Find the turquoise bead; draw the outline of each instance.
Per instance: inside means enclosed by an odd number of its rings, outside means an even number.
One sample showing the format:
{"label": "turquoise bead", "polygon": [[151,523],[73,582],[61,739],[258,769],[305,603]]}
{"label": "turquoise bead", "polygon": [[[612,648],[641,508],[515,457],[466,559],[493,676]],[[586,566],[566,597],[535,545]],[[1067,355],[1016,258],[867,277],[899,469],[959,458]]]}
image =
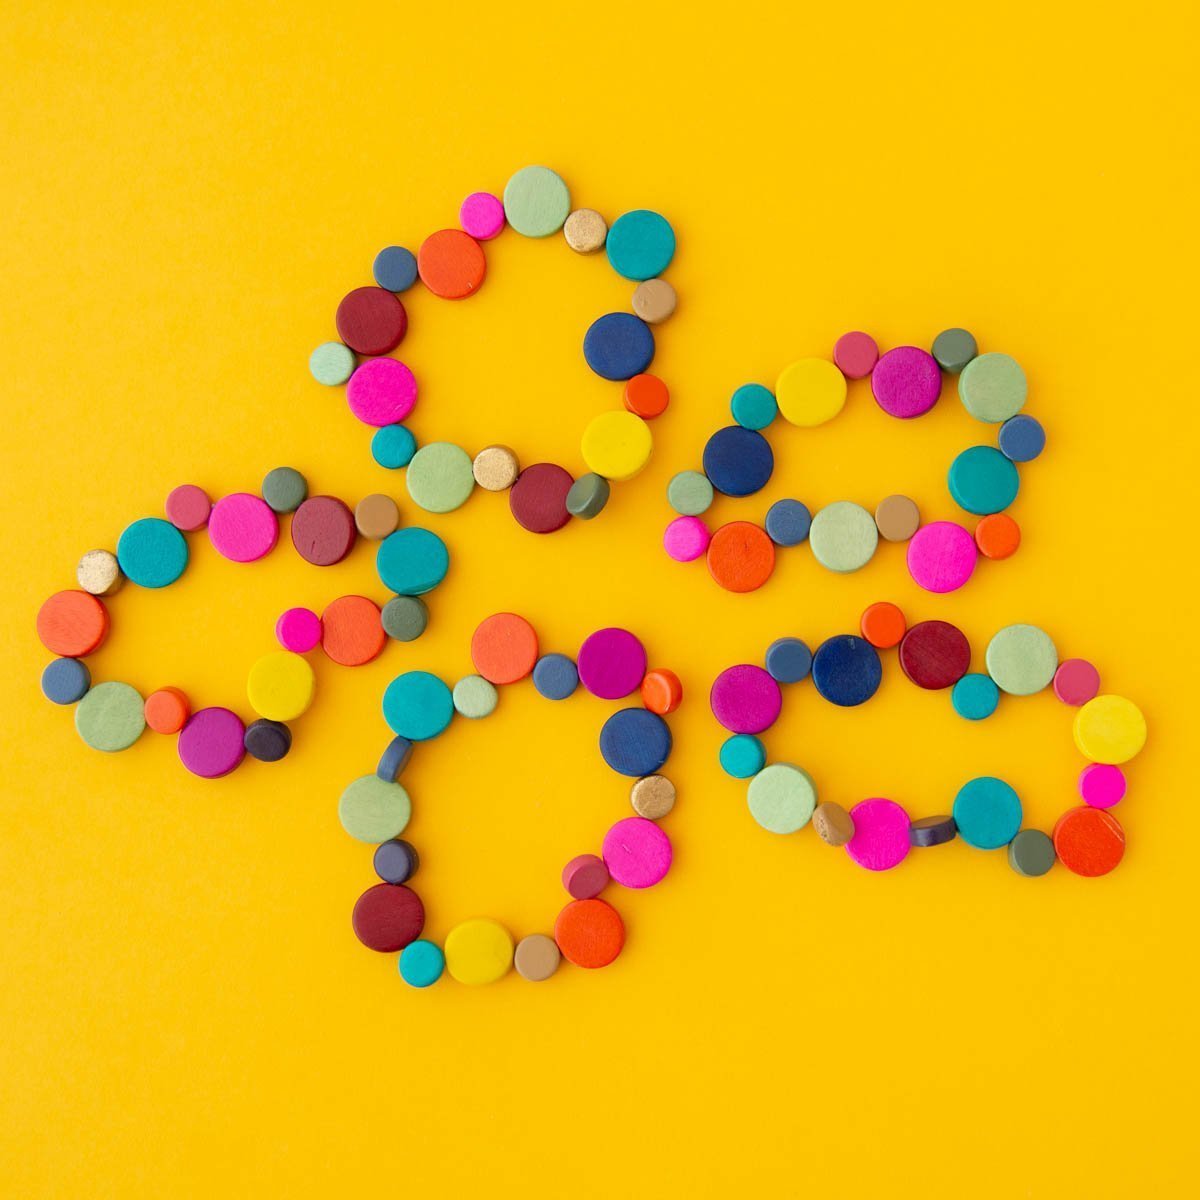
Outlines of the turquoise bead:
{"label": "turquoise bead", "polygon": [[158,518],[144,518],[134,522],[124,530],[117,543],[117,560],[122,572],[134,583],[147,588],[161,588],[174,582],[181,576],[187,565],[189,554],[186,540],[181,532],[168,521]]}
{"label": "turquoise bead", "polygon": [[411,741],[429,740],[443,732],[450,723],[455,711],[451,689],[438,677],[426,671],[409,671],[393,679],[386,689],[383,697],[382,708],[385,720],[394,733]]}
{"label": "turquoise bead", "polygon": [[396,594],[408,596],[418,596],[429,592],[445,578],[449,568],[449,554],[444,542],[436,534],[419,527],[408,527],[393,532],[381,542],[377,551],[377,571],[382,582]]}
{"label": "turquoise bead", "polygon": [[408,465],[416,451],[417,445],[415,437],[402,423],[380,427],[372,437],[371,446],[372,456],[379,465],[388,469],[398,469]]}
{"label": "turquoise bead", "polygon": [[622,215],[614,222],[607,235],[606,250],[610,264],[617,273],[628,279],[640,281],[659,276],[669,266],[675,251],[675,236],[671,225],[658,213],[647,210],[635,210]]}
{"label": "turquoise bead", "polygon": [[954,684],[951,693],[951,702],[956,713],[963,718],[974,721],[984,720],[995,712],[999,701],[999,689],[990,676],[980,673],[967,673]]}
{"label": "turquoise bead", "polygon": [[766,762],[766,753],[764,745],[757,737],[747,734],[737,734],[730,737],[722,744],[719,754],[720,765],[726,773],[734,778],[742,779],[754,777],[762,770]]}
{"label": "turquoise bead", "polygon": [[952,462],[948,476],[948,485],[952,498],[965,511],[978,515],[987,515],[1003,511],[1015,500],[1019,489],[1019,477],[1016,465],[998,449],[988,446],[975,446],[961,452]]}
{"label": "turquoise bead", "polygon": [[774,394],[763,385],[754,383],[743,385],[736,389],[732,396],[730,405],[733,418],[736,423],[746,428],[760,430],[769,426],[774,420],[778,412],[778,406]]}
{"label": "turquoise bead", "polygon": [[440,947],[430,941],[419,939],[408,944],[401,952],[398,963],[400,975],[404,982],[415,988],[425,988],[439,981],[444,969],[444,955]]}
{"label": "turquoise bead", "polygon": [[960,836],[970,845],[983,849],[996,849],[1007,845],[1016,835],[1020,828],[1022,817],[1022,806],[1015,790],[1004,781],[994,777],[978,777],[965,784],[960,790],[953,804],[952,814]]}

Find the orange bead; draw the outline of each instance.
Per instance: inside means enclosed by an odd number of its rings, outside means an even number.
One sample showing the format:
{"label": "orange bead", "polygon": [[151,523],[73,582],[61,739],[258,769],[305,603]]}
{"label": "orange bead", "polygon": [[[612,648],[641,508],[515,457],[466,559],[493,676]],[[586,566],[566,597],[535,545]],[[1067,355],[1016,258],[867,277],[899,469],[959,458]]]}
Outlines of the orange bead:
{"label": "orange bead", "polygon": [[538,657],[538,638],[535,630],[525,618],[511,613],[499,613],[486,618],[477,628],[472,637],[470,652],[473,664],[480,675],[493,684],[513,683],[530,675]]}
{"label": "orange bead", "polygon": [[1057,858],[1069,869],[1080,876],[1093,877],[1107,874],[1119,864],[1125,852],[1125,837],[1121,825],[1113,815],[1105,810],[1084,805],[1069,810],[1058,819],[1053,831],[1053,841]]}
{"label": "orange bead", "polygon": [[445,229],[428,236],[418,250],[417,260],[420,277],[431,292],[443,298],[455,299],[467,297],[477,290],[483,281],[486,271],[486,259],[483,251],[476,240],[460,230]]}
{"label": "orange bead", "polygon": [[907,630],[906,618],[899,607],[889,602],[877,602],[872,604],[863,612],[860,624],[863,637],[874,646],[878,648],[889,648],[898,645]]}
{"label": "orange bead", "polygon": [[152,730],[165,734],[178,733],[186,722],[190,714],[190,703],[187,696],[180,689],[173,687],[166,687],[149,694],[144,705],[144,712],[146,723]]}
{"label": "orange bead", "polygon": [[328,605],[321,616],[322,628],[322,648],[330,659],[342,665],[357,666],[372,661],[382,652],[386,639],[381,620],[379,607],[371,600],[362,596],[350,595],[338,598]]}
{"label": "orange bead", "polygon": [[575,965],[587,968],[598,968],[610,964],[620,953],[625,941],[625,928],[619,913],[610,905],[601,899],[585,899],[571,902],[562,909],[555,923],[554,938],[563,956]]}
{"label": "orange bead", "polygon": [[991,559],[1004,559],[1010,557],[1018,549],[1021,539],[1020,528],[1014,519],[1006,513],[997,513],[985,516],[979,521],[975,531],[975,541],[981,553]]}
{"label": "orange bead", "polygon": [[109,630],[109,616],[105,605],[96,597],[82,590],[65,590],[54,594],[44,602],[37,616],[36,626],[39,638],[49,651],[63,657],[83,657],[95,651],[104,640]]}
{"label": "orange bead", "polygon": [[631,377],[625,385],[623,397],[626,409],[644,419],[652,419],[662,414],[669,405],[669,391],[666,384],[657,376],[642,373]]}
{"label": "orange bead", "polygon": [[707,550],[707,566],[714,580],[725,589],[741,593],[752,591],[762,586],[771,576],[775,563],[775,546],[764,530],[750,522],[736,521],[720,527],[713,535]]}
{"label": "orange bead", "polygon": [[644,705],[648,710],[661,715],[670,714],[678,708],[682,700],[682,685],[677,675],[669,669],[653,669],[646,674],[641,685],[641,695]]}

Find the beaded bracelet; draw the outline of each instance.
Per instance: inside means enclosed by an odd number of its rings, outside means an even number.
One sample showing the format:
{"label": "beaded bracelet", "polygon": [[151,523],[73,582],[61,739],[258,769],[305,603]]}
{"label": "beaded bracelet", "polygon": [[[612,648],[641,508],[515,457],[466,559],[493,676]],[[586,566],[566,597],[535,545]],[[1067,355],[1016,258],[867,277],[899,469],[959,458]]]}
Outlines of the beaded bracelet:
{"label": "beaded bracelet", "polygon": [[[675,475],[668,485],[667,500],[678,514],[663,534],[667,555],[682,563],[705,557],[712,578],[728,591],[747,592],[762,586],[775,570],[776,548],[808,542],[817,561],[838,574],[856,571],[872,559],[880,539],[907,543],[907,569],[923,589],[939,593],[957,590],[973,575],[979,553],[994,559],[1008,558],[1019,546],[1020,529],[1004,511],[1018,495],[1018,464],[1035,459],[1045,446],[1045,433],[1036,419],[1020,413],[1028,392],[1022,367],[1004,353],[978,354],[975,338],[963,329],[941,332],[929,352],[905,345],[880,354],[873,337],[857,331],[839,338],[831,360],[807,358],[791,363],[779,376],[774,393],[760,384],[744,384],[734,392],[730,406],[736,423],[711,435],[703,452],[703,471],[688,470]],[[847,381],[870,377],[872,393],[879,407],[893,417],[910,420],[931,410],[941,394],[944,373],[958,376],[958,394],[968,412],[982,422],[998,425],[998,448],[980,445],[963,450],[952,462],[947,479],[951,496],[962,509],[980,517],[973,535],[956,521],[922,523],[916,503],[906,496],[891,495],[880,502],[873,513],[846,499],[827,505],[814,515],[800,500],[782,499],[771,506],[762,525],[736,520],[711,531],[702,516],[713,503],[715,491],[733,497],[751,496],[766,486],[774,471],[774,454],[763,433],[778,413],[795,426],[814,427],[840,414],[847,398]]]}
{"label": "beaded bracelet", "polygon": [[[278,761],[290,751],[292,736],[288,723],[303,715],[312,701],[315,685],[314,669],[304,655],[319,645],[330,660],[349,667],[365,664],[379,656],[388,638],[409,641],[423,633],[429,615],[421,597],[439,585],[449,569],[449,552],[438,535],[415,526],[397,530],[399,515],[395,501],[379,493],[366,498],[353,510],[333,496],[309,496],[305,478],[292,468],[276,468],[265,477],[261,496],[236,492],[213,503],[200,487],[185,484],[169,493],[165,516],[136,519],[120,535],[115,552],[103,549],[88,551],[77,565],[78,588],[55,593],[40,607],[37,631],[45,647],[59,657],[43,670],[42,692],[56,704],[74,704],[76,729],[87,745],[110,753],[130,748],[146,728],[178,736],[178,755],[188,771],[205,778],[219,778],[237,768],[247,754],[261,761]],[[300,556],[314,565],[328,566],[344,560],[360,537],[378,542],[376,565],[381,581],[396,594],[381,607],[367,596],[349,595],[333,600],[320,615],[302,607],[286,610],[275,625],[281,649],[261,657],[248,672],[247,696],[258,717],[247,724],[231,709],[215,705],[192,711],[187,694],[176,686],[162,687],[144,698],[132,685],[117,680],[94,684],[84,659],[102,646],[111,622],[106,603],[127,579],[137,586],[158,589],[178,581],[189,563],[187,534],[206,529],[212,546],[227,560],[245,564],[265,557],[279,541],[279,517],[290,513],[290,538]]]}
{"label": "beaded bracelet", "polygon": [[[340,301],[335,320],[340,341],[326,342],[311,352],[310,371],[320,384],[345,386],[349,408],[360,421],[378,428],[371,445],[376,462],[389,469],[405,468],[409,496],[424,510],[441,513],[461,507],[477,485],[487,491],[508,491],[510,510],[519,525],[535,533],[554,533],[573,516],[590,520],[607,505],[611,483],[636,476],[651,456],[652,435],[647,422],[664,412],[670,399],[666,383],[648,372],[656,350],[652,326],[667,320],[677,307],[675,290],[662,276],[675,256],[674,230],[660,214],[643,209],[624,213],[609,228],[599,212],[572,208],[568,186],[553,170],[531,165],[513,174],[500,197],[482,191],[468,196],[460,208],[460,229],[442,229],[426,238],[415,255],[403,246],[388,246],[374,261],[375,285],[353,289]],[[516,454],[505,445],[489,445],[472,458],[461,446],[437,441],[419,447],[405,422],[415,407],[418,389],[413,370],[390,355],[407,335],[409,314],[399,297],[420,278],[432,295],[456,301],[477,292],[487,271],[483,243],[499,235],[507,225],[526,237],[546,238],[561,230],[570,249],[586,256],[604,249],[611,267],[621,276],[637,283],[631,299],[632,312],[610,312],[593,321],[583,340],[584,361],[601,378],[624,383],[624,408],[595,416],[582,435],[581,452],[588,472],[576,479],[562,466],[542,461],[521,469]]]}
{"label": "beaded bracelet", "polygon": [[[897,866],[913,847],[939,846],[959,836],[972,847],[1007,850],[1009,864],[1021,876],[1044,876],[1057,860],[1077,875],[1098,876],[1115,869],[1124,854],[1125,834],[1109,809],[1123,798],[1127,784],[1121,766],[1139,753],[1146,740],[1146,722],[1139,708],[1123,696],[1099,694],[1100,676],[1094,665],[1082,659],[1059,660],[1054,641],[1041,629],[1024,623],[1007,626],[992,637],[985,654],[986,673],[969,673],[971,649],[965,634],[948,622],[933,619],[909,626],[897,605],[883,602],[870,605],[861,618],[861,635],[843,634],[826,639],[813,654],[801,639],[779,638],[766,651],[765,667],[745,663],[725,669],[713,683],[709,701],[715,718],[731,734],[720,750],[720,764],[731,777],[748,780],[747,800],[752,817],[766,830],[779,834],[794,833],[810,822],[827,845],[844,846],[853,862],[877,872]],[[883,677],[879,649],[897,647],[901,669],[909,680],[924,689],[949,689],[954,710],[968,720],[982,720],[995,712],[1001,695],[1032,696],[1050,685],[1061,702],[1076,708],[1073,730],[1076,747],[1089,760],[1077,782],[1084,803],[1060,815],[1051,834],[1021,826],[1023,814],[1018,794],[1008,783],[993,777],[973,778],[958,791],[950,814],[912,820],[900,805],[884,797],[863,800],[848,811],[832,801],[818,802],[816,785],[806,771],[791,763],[770,763],[759,736],[773,725],[782,709],[781,684],[797,683],[810,676],[820,696],[839,706],[858,706],[873,697]]]}
{"label": "beaded bracelet", "polygon": [[[576,661],[557,653],[540,655],[536,630],[520,615],[500,612],[481,622],[471,640],[471,658],[476,671],[451,686],[426,671],[409,671],[391,680],[382,699],[383,715],[394,735],[373,774],[358,778],[345,789],[339,803],[339,822],[353,838],[376,845],[372,862],[381,881],[364,891],[352,909],[354,934],[371,950],[399,954],[398,967],[403,981],[420,989],[435,983],[446,969],[459,983],[482,984],[498,981],[513,966],[527,980],[542,981],[555,972],[562,956],[578,967],[597,968],[609,965],[624,947],[625,927],[618,910],[599,896],[609,881],[640,890],[662,881],[672,863],[672,844],[658,822],[673,809],[675,786],[659,772],[671,752],[672,738],[665,716],[677,709],[683,695],[677,675],[665,669],[647,671],[646,651],[637,637],[622,628],[603,628],[584,639]],[[553,934],[532,933],[515,944],[506,927],[489,918],[474,918],[451,928],[442,947],[424,937],[424,903],[408,884],[420,862],[415,848],[401,837],[413,812],[408,792],[398,781],[418,741],[428,741],[445,731],[455,714],[475,720],[490,715],[498,705],[498,687],[530,677],[541,696],[565,701],[579,686],[600,699],[620,700],[639,692],[644,707],[623,707],[608,717],[600,731],[599,746],[604,762],[620,775],[634,779],[629,796],[635,815],[618,820],[605,834],[600,855],[585,854],[572,859],[563,870],[563,885],[571,898],[556,918]]]}

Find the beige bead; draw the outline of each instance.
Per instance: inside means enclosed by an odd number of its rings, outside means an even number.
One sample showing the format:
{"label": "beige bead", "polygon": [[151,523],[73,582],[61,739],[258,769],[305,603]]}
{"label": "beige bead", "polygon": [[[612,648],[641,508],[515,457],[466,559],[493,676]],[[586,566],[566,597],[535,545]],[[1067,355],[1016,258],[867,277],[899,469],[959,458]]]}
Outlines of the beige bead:
{"label": "beige bead", "polygon": [[500,445],[491,445],[480,451],[473,460],[473,474],[477,485],[486,490],[496,492],[507,490],[514,484],[520,472],[519,462],[514,452],[507,447]]}
{"label": "beige bead", "polygon": [[395,531],[399,524],[399,508],[391,497],[381,494],[372,494],[360,501],[355,510],[355,521],[358,531],[363,537],[373,540],[382,540]]}
{"label": "beige bead", "polygon": [[664,321],[674,313],[677,301],[676,292],[672,285],[664,279],[658,278],[640,282],[632,295],[632,306],[635,314],[645,322],[655,324]]}
{"label": "beige bead", "polygon": [[903,495],[891,495],[880,501],[875,511],[875,520],[880,536],[890,542],[906,542],[916,533],[920,523],[919,509],[913,500]]}
{"label": "beige bead", "polygon": [[850,815],[841,805],[827,801],[819,804],[812,815],[811,822],[818,835],[823,841],[832,846],[843,846],[854,837],[854,823]]}
{"label": "beige bead", "polygon": [[673,808],[676,798],[676,788],[670,780],[660,775],[650,775],[639,779],[631,786],[630,799],[632,806],[639,816],[652,820],[658,820],[667,815]]}
{"label": "beige bead", "polygon": [[560,952],[554,940],[543,934],[532,934],[524,938],[517,944],[514,954],[514,965],[518,973],[527,980],[537,982],[544,981],[554,974],[560,963]]}
{"label": "beige bead", "polygon": [[80,560],[77,569],[77,580],[83,590],[94,595],[112,595],[120,589],[124,578],[114,554],[106,550],[92,550],[85,553]]}
{"label": "beige bead", "polygon": [[579,209],[572,212],[567,218],[563,228],[565,239],[572,250],[584,254],[595,253],[605,245],[608,229],[607,223],[599,213],[589,209]]}

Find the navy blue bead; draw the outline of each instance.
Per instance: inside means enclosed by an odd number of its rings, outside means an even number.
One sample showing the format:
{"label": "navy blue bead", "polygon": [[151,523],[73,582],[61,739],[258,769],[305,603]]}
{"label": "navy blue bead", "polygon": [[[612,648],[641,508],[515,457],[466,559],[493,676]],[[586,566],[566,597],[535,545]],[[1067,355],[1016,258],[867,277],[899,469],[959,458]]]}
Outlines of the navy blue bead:
{"label": "navy blue bead", "polygon": [[803,503],[793,499],[783,499],[774,503],[767,512],[764,524],[767,534],[775,544],[782,546],[791,546],[799,544],[807,539],[811,523],[811,513]]}
{"label": "navy blue bead", "polygon": [[388,782],[395,782],[411,757],[414,743],[407,738],[396,735],[388,745],[380,759],[376,772],[378,776]]}
{"label": "navy blue bead", "polygon": [[42,690],[46,697],[55,703],[64,705],[76,703],[87,693],[91,685],[90,671],[83,662],[73,658],[59,658],[47,665],[42,674],[41,681]]}
{"label": "navy blue bead", "polygon": [[543,656],[538,660],[533,670],[532,676],[535,687],[540,694],[551,700],[562,700],[571,696],[575,691],[579,683],[578,673],[575,663],[565,655],[554,653]]}
{"label": "navy blue bead", "polygon": [[801,639],[786,637],[774,641],[766,652],[765,666],[769,674],[779,683],[794,683],[802,681],[809,673],[812,666],[813,656],[808,646]]}
{"label": "navy blue bead", "polygon": [[1020,463],[1028,462],[1037,458],[1045,447],[1046,437],[1044,429],[1036,419],[1024,414],[1019,414],[1004,422],[1001,426],[998,435],[998,445],[1003,454],[1012,461]]}
{"label": "navy blue bead", "polygon": [[860,705],[875,695],[882,678],[882,665],[876,648],[864,639],[854,635],[838,635],[826,640],[817,650],[812,663],[813,682],[823,698],[839,706],[848,707]]}
{"label": "navy blue bead", "polygon": [[672,739],[669,727],[661,716],[642,708],[625,708],[608,717],[600,733],[600,750],[605,761],[615,772],[632,777],[639,777],[655,773],[664,765],[671,751]]}
{"label": "navy blue bead", "polygon": [[406,291],[415,283],[418,273],[417,261],[413,253],[404,247],[390,246],[380,251],[374,260],[373,271],[375,281],[379,287],[397,293]]}
{"label": "navy blue bead", "polygon": [[408,842],[402,839],[393,839],[378,845],[373,857],[374,871],[383,882],[396,885],[403,884],[415,874],[419,865],[419,857],[415,848]]}
{"label": "navy blue bead", "polygon": [[589,367],[603,378],[615,381],[624,381],[646,371],[653,360],[655,349],[654,337],[648,325],[639,318],[629,313],[609,313],[594,321],[585,335],[583,346],[584,357]]}
{"label": "navy blue bead", "polygon": [[737,497],[748,496],[760,490],[770,480],[774,465],[773,453],[770,444],[761,433],[735,424],[719,430],[710,437],[703,452],[703,469],[715,489],[723,494]]}

